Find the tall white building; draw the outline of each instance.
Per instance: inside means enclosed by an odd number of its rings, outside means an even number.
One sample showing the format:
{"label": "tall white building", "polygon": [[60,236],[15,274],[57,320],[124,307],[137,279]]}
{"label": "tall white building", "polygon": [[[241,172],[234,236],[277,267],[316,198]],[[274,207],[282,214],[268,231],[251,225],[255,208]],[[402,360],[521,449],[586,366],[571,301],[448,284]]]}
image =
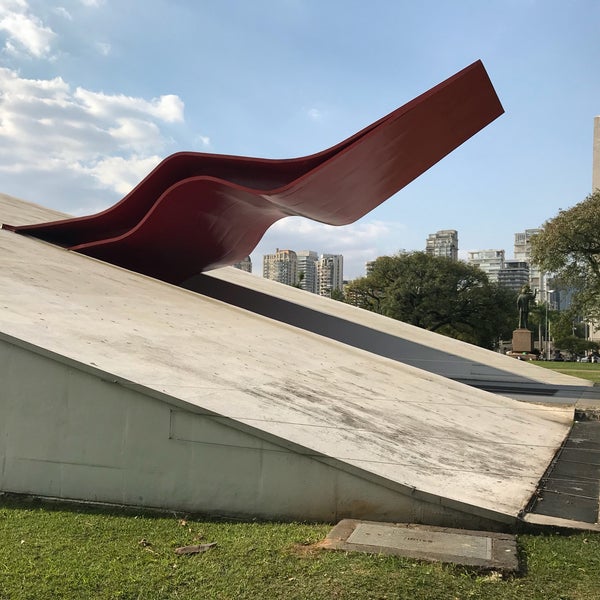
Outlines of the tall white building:
{"label": "tall white building", "polygon": [[505,258],[505,251],[503,250],[487,249],[489,250],[470,251],[468,254],[467,262],[478,267],[487,274],[490,281],[498,282],[499,272],[504,268]]}
{"label": "tall white building", "polygon": [[454,260],[458,260],[458,232],[455,230],[441,230],[437,232],[429,235],[426,241],[426,245],[425,252],[430,255],[437,256],[446,257]]}
{"label": "tall white building", "polygon": [[343,255],[326,254],[322,254],[317,263],[318,291],[318,295],[330,297],[333,290],[343,290]]}
{"label": "tall white building", "polygon": [[317,269],[318,253],[310,250],[297,251],[297,267],[298,283],[301,289],[313,293],[317,293],[318,286],[317,273]]}
{"label": "tall white building", "polygon": [[600,189],[600,116],[594,118],[593,148],[593,156],[592,179],[592,192]]}
{"label": "tall white building", "polygon": [[[592,179],[592,193],[600,189],[600,116],[596,116],[594,119],[593,146],[593,156]],[[590,339],[600,342],[600,323],[596,322],[597,323],[590,323],[588,329]]]}
{"label": "tall white building", "polygon": [[275,253],[263,256],[263,277],[269,279],[288,285],[295,285],[297,282],[297,256],[294,251],[287,249],[283,250],[277,249]]}
{"label": "tall white building", "polygon": [[529,263],[529,284],[533,291],[537,289],[540,296],[545,294],[548,288],[547,283],[547,274],[543,273],[539,268],[531,263],[531,238],[535,235],[541,233],[542,229],[537,228],[533,229],[527,229],[523,232],[515,233],[514,244],[514,259],[518,261],[523,261]]}

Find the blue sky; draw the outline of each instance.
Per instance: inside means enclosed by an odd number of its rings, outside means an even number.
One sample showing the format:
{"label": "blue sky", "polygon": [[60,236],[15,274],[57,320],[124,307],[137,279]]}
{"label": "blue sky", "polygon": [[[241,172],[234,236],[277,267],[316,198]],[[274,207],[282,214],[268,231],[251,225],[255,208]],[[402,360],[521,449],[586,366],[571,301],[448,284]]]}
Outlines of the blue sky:
{"label": "blue sky", "polygon": [[514,232],[534,227],[580,201],[591,191],[593,117],[600,114],[600,1],[591,0],[277,0],[0,0],[0,191],[75,215],[89,214],[108,207],[120,199],[162,159],[175,151],[187,150],[283,159],[313,153],[332,146],[478,59],[482,60],[507,113],[361,220],[347,227],[331,227],[299,218],[286,218],[270,228],[252,256],[255,272],[261,272],[261,256],[279,247],[345,254],[345,277],[363,276],[365,261],[403,249],[422,250],[428,234],[441,229],[458,229],[461,257],[469,250],[504,248],[511,258]]}

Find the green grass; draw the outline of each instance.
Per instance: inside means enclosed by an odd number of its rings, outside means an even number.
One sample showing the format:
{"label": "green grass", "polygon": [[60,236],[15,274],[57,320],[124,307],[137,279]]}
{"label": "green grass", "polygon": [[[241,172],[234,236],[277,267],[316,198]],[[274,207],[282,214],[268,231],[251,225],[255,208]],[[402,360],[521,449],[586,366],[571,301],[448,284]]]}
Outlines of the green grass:
{"label": "green grass", "polygon": [[593,381],[600,384],[600,363],[585,363],[571,362],[549,361],[535,361],[536,365],[554,370],[558,372]]}
{"label": "green grass", "polygon": [[[25,503],[10,497],[0,500],[0,596],[1,600],[90,599],[279,599],[373,599],[448,600],[458,599],[597,600],[600,596],[600,534],[581,534],[569,536],[518,536],[525,569],[524,573],[504,579],[495,573],[481,573],[450,565],[432,564],[394,557],[314,550],[310,545],[324,538],[332,526],[322,525],[219,521],[119,512],[97,509]],[[216,541],[217,546],[202,554],[176,555],[175,547]]]}

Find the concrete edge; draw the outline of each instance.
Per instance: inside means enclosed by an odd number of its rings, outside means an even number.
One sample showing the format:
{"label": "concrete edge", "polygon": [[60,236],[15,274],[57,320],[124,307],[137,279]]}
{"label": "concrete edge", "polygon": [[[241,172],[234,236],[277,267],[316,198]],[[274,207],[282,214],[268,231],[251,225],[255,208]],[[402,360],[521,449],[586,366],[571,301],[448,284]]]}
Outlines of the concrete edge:
{"label": "concrete edge", "polygon": [[600,533],[600,523],[590,523],[543,515],[528,513],[520,517],[521,529],[530,530],[534,532],[552,530],[563,530],[569,532],[583,532],[587,531]]}

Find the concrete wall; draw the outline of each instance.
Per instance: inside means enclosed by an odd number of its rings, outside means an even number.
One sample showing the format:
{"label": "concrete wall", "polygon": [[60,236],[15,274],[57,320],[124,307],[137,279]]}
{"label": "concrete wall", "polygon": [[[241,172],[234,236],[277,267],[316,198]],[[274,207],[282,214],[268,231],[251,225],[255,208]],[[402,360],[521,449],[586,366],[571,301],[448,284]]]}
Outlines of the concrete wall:
{"label": "concrete wall", "polygon": [[110,379],[110,374],[92,372],[62,357],[0,339],[0,490],[53,497],[155,507],[205,513],[289,520],[333,521],[344,518],[418,522],[448,526],[495,529],[509,528],[513,521],[504,516],[493,517],[488,511],[465,512],[441,504],[441,498],[431,502],[390,488],[372,476],[328,458],[312,455],[301,448],[294,450],[260,436],[226,418],[200,413],[179,401],[169,402]]}

